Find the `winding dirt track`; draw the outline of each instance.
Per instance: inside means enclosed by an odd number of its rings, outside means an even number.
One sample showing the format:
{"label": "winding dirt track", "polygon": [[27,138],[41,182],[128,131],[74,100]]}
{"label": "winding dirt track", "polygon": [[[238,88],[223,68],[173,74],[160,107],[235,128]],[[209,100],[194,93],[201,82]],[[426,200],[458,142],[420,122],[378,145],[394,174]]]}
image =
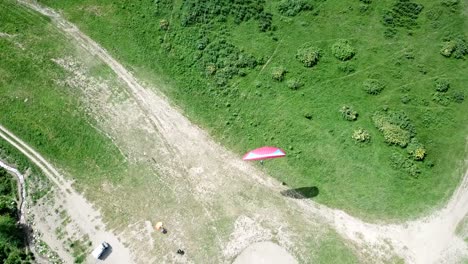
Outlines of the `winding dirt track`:
{"label": "winding dirt track", "polygon": [[0,137],[5,140],[21,152],[32,162],[43,171],[46,176],[55,184],[63,196],[65,205],[67,212],[84,234],[88,234],[93,245],[97,245],[103,241],[109,242],[113,248],[113,254],[109,255],[108,259],[109,263],[132,263],[131,253],[120,241],[115,235],[109,232],[105,231],[105,226],[101,221],[100,213],[95,209],[86,200],[82,195],[73,190],[70,183],[48,162],[38,153],[24,142],[9,131],[4,127],[0,125]]}
{"label": "winding dirt track", "polygon": [[[290,204],[296,206],[306,215],[319,215],[342,236],[355,242],[364,250],[374,255],[385,254],[386,251],[393,251],[410,263],[452,263],[459,256],[467,256],[467,246],[464,241],[455,235],[455,229],[468,212],[468,173],[464,178],[445,207],[426,217],[400,224],[381,225],[364,222],[342,211],[329,208],[308,200],[298,200],[286,198]],[[217,166],[228,164],[241,172],[249,174],[254,182],[268,187],[272,192],[278,192],[285,189],[280,185],[254,168],[241,162],[233,162],[233,155],[215,143],[202,131],[197,127],[189,122],[179,111],[173,108],[163,96],[143,87],[130,73],[105,50],[95,42],[85,35],[75,26],[50,9],[39,5],[34,2],[18,1],[26,6],[50,18],[55,26],[78,45],[97,57],[105,63],[126,83],[129,94],[133,97],[152,124],[162,135],[168,151],[172,151],[174,156],[204,156],[196,150],[205,149],[213,149],[220,155]],[[12,134],[0,126],[0,136],[5,139],[31,159],[38,166],[58,185],[61,190],[71,190],[70,184],[46,161],[36,152]],[[96,211],[77,193],[73,191],[69,195],[74,197],[72,201],[79,201],[86,210],[82,213],[75,212],[74,218],[78,219],[90,233],[96,233],[95,239],[104,237],[112,243],[119,247],[116,254],[112,256],[122,261],[112,263],[125,263],[121,260],[126,260],[130,263],[131,255],[111,233],[92,229],[96,224],[89,224],[86,215],[95,215]]]}

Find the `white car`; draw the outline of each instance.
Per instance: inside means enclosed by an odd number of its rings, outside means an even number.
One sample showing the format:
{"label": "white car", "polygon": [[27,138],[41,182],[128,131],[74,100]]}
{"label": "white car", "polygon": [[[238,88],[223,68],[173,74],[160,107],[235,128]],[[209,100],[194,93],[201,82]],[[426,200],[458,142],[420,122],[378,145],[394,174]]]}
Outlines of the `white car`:
{"label": "white car", "polygon": [[100,259],[101,257],[104,253],[109,247],[110,245],[106,242],[104,242],[99,245],[92,251],[91,255],[97,259]]}

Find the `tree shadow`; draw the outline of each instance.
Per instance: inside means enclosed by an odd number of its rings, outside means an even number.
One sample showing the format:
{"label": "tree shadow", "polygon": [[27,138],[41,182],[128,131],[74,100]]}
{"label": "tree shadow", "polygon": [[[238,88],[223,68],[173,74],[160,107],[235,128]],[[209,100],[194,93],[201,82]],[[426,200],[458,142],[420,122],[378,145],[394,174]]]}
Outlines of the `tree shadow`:
{"label": "tree shadow", "polygon": [[28,248],[33,245],[33,239],[34,231],[30,225],[22,223],[18,223],[18,227],[21,232],[23,236],[23,241],[24,245],[23,246]]}
{"label": "tree shadow", "polygon": [[310,187],[304,187],[292,189],[281,191],[281,194],[284,196],[297,199],[303,199],[312,198],[316,197],[319,193],[319,191],[318,187],[314,186]]}

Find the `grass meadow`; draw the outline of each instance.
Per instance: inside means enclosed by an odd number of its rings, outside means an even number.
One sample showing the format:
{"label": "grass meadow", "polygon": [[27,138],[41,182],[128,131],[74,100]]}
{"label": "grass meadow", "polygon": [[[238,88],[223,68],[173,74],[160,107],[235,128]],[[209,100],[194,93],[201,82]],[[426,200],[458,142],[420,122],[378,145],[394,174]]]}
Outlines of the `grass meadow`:
{"label": "grass meadow", "polygon": [[[467,92],[466,5],[465,1],[341,1],[335,0],[311,1],[247,1],[240,3],[225,1],[119,1],[101,0],[59,1],[41,0],[40,2],[60,10],[64,15],[107,49],[142,79],[157,84],[192,120],[201,125],[223,144],[241,155],[248,150],[265,145],[273,145],[286,149],[287,158],[265,162],[265,167],[272,176],[294,188],[316,187],[320,192],[313,200],[369,219],[396,219],[409,218],[428,212],[448,198],[459,182],[465,168],[468,103],[463,99]],[[448,82],[449,90],[439,87]],[[380,121],[374,116],[381,112]],[[350,111],[341,111],[345,105]]]}
{"label": "grass meadow", "polygon": [[[1,1],[0,6],[0,32],[8,35],[0,38],[0,109],[0,123],[37,149],[50,160],[55,162],[59,161],[62,166],[67,168],[81,182],[91,182],[97,178],[104,177],[111,181],[118,181],[117,174],[111,172],[123,168],[123,159],[117,149],[108,138],[96,131],[93,125],[93,120],[84,113],[77,96],[77,92],[58,84],[57,80],[65,78],[65,71],[51,59],[67,55],[67,51],[71,46],[66,44],[65,38],[49,25],[48,20],[24,8],[20,8],[12,1]],[[6,143],[1,141],[2,156],[13,157],[20,168],[25,168],[29,164],[27,160]]]}

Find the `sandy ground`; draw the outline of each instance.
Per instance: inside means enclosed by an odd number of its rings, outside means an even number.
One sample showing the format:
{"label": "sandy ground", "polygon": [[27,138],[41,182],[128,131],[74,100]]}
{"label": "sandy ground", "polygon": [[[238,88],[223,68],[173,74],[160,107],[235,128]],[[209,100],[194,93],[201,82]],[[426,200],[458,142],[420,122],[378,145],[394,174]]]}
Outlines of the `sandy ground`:
{"label": "sandy ground", "polygon": [[[468,212],[468,178],[467,174],[446,206],[430,215],[417,220],[399,224],[377,224],[367,223],[342,211],[329,208],[309,200],[282,197],[281,205],[264,211],[259,208],[249,208],[238,200],[230,201],[246,190],[256,188],[252,191],[270,192],[272,197],[286,189],[262,172],[240,160],[215,142],[203,131],[191,123],[161,95],[156,93],[154,89],[145,88],[118,62],[105,50],[54,11],[31,2],[20,2],[50,18],[53,24],[75,43],[107,64],[125,84],[129,100],[118,109],[108,108],[109,125],[104,120],[103,127],[109,128],[108,133],[115,137],[116,143],[127,153],[135,153],[142,152],[149,157],[155,157],[168,180],[172,177],[184,184],[167,185],[176,193],[193,196],[205,218],[213,222],[220,216],[211,208],[222,205],[216,201],[221,198],[225,210],[236,210],[232,215],[240,215],[236,221],[240,229],[244,228],[245,232],[232,232],[227,243],[221,233],[213,230],[214,240],[219,242],[223,255],[218,262],[223,262],[236,256],[251,244],[272,239],[279,239],[279,245],[297,257],[308,253],[300,250],[300,244],[291,245],[291,241],[299,243],[293,231],[277,235],[264,226],[278,224],[287,220],[285,214],[289,213],[284,207],[301,215],[304,219],[316,217],[333,228],[346,239],[354,241],[362,253],[376,258],[377,262],[383,261],[393,252],[404,258],[407,263],[452,263],[467,255],[467,244],[454,234],[458,224]],[[14,145],[32,159],[66,194],[69,200],[64,207],[71,211],[70,215],[90,236],[94,244],[102,240],[106,240],[117,247],[109,258],[109,263],[130,263],[132,258],[130,251],[122,245],[116,236],[106,231],[97,211],[90,206],[81,196],[72,190],[69,183],[48,163],[21,141],[3,129],[0,136],[12,140]],[[127,110],[132,110],[125,117],[125,123],[138,124],[138,132],[142,137],[126,143],[125,137],[117,138],[121,131],[117,128],[124,121],[119,121]],[[136,236],[155,238],[145,221],[134,223],[143,231],[134,235],[131,242],[138,243]],[[165,262],[192,262],[172,255],[165,258]],[[185,238],[182,232],[172,238],[175,245]],[[255,252],[268,251],[270,244],[262,249],[256,248]],[[154,259],[140,260],[141,263],[156,263]],[[135,160],[142,159],[141,155],[128,155]],[[250,212],[250,216],[242,216],[242,210]],[[131,231],[121,236],[132,237]],[[281,250],[277,250],[278,254],[288,258],[287,254],[281,254]],[[259,211],[258,216],[252,216],[254,211]],[[73,66],[62,63],[65,68]],[[224,193],[220,194],[216,191],[222,189]],[[186,178],[180,178],[182,171]],[[73,210],[73,208],[83,208],[83,210]],[[279,228],[275,233],[282,232]],[[138,249],[132,247],[133,252]],[[253,252],[250,248],[246,252]],[[303,258],[300,262],[306,262]]]}
{"label": "sandy ground", "polygon": [[268,241],[266,242],[261,242],[255,243],[246,248],[236,259],[232,264],[245,264],[249,263],[262,264],[297,264],[297,260],[281,247],[274,243]]}

